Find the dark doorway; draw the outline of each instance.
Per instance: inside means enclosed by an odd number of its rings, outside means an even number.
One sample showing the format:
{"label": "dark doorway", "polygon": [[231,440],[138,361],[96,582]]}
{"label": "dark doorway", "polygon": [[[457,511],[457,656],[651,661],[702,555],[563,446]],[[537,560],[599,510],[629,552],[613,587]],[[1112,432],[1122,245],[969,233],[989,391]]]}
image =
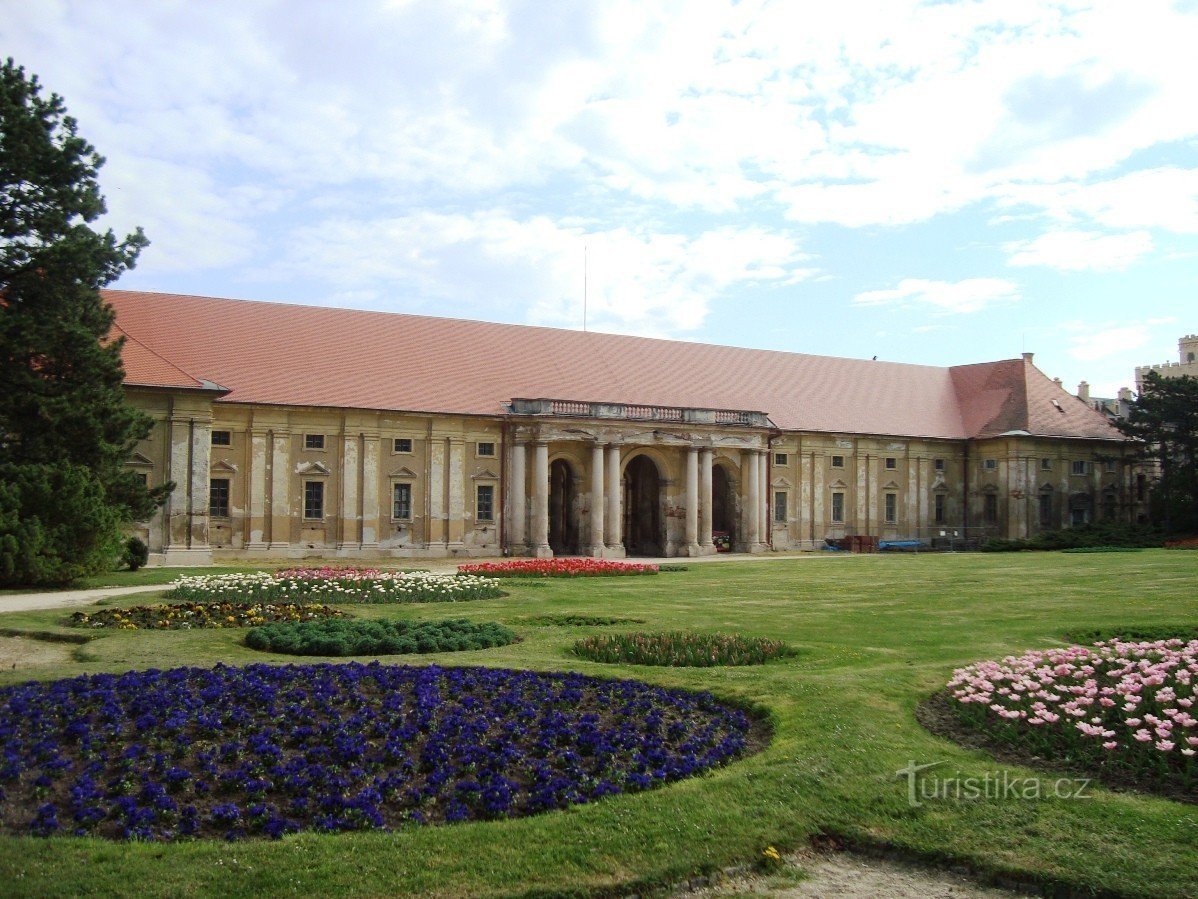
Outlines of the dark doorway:
{"label": "dark doorway", "polygon": [[623,481],[624,493],[624,545],[628,555],[657,557],[663,555],[664,545],[660,504],[660,479],[656,465],[649,457],[642,455],[633,459],[626,468]]}
{"label": "dark doorway", "polygon": [[574,475],[569,465],[565,460],[559,459],[553,462],[550,467],[549,526],[549,544],[555,556],[568,555],[575,555],[579,554],[578,529],[574,508],[575,502]]}
{"label": "dark doorway", "polygon": [[736,544],[736,514],[735,491],[730,477],[726,469],[719,464],[712,467],[712,523],[713,539],[719,551],[730,551]]}

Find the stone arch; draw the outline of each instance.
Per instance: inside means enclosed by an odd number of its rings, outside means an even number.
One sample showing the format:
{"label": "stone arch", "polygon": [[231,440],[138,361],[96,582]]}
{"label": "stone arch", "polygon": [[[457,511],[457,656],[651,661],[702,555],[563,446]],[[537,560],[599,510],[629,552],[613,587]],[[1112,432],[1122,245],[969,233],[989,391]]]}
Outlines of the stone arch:
{"label": "stone arch", "polygon": [[665,481],[659,464],[649,453],[639,452],[628,459],[624,467],[623,482],[623,535],[626,552],[634,556],[662,556],[665,551],[665,522],[662,508],[665,494]]}
{"label": "stone arch", "polygon": [[579,535],[576,482],[576,475],[573,467],[567,459],[559,457],[551,461],[549,469],[549,544],[555,556],[579,554]]}
{"label": "stone arch", "polygon": [[731,465],[725,460],[718,460],[712,464],[712,483],[711,487],[712,507],[712,527],[713,539],[718,549],[730,551],[736,547],[739,535],[737,525],[740,519],[740,511],[738,479]]}

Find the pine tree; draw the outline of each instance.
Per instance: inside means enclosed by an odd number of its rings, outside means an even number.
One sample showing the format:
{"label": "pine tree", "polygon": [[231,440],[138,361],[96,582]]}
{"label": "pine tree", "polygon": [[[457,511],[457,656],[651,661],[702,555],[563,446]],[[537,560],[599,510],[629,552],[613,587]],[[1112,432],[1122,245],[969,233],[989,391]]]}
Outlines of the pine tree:
{"label": "pine tree", "polygon": [[147,242],[140,229],[119,242],[110,229],[101,233],[88,226],[106,212],[96,175],[105,160],[81,137],[58,95],[42,96],[39,81],[8,59],[0,70],[0,584],[57,584],[106,568],[120,556],[123,530],[133,521],[148,518],[174,485],[149,490],[125,464],[137,441],[149,434],[151,420],[128,404],[123,391],[122,340],[110,338],[114,315],[98,291],[132,266]]}
{"label": "pine tree", "polygon": [[1146,375],[1138,396],[1132,401],[1128,416],[1116,425],[1125,435],[1139,441],[1141,458],[1156,462],[1160,476],[1153,495],[1153,518],[1160,522],[1168,533],[1178,531],[1198,533],[1198,377],[1165,378],[1150,370]]}

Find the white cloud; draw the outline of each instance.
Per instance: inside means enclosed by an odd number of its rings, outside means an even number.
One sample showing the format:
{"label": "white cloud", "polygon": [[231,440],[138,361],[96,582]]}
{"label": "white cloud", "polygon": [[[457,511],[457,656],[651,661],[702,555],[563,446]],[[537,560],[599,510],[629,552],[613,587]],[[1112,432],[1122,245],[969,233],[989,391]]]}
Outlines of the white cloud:
{"label": "white cloud", "polygon": [[1094,270],[1098,271],[1121,270],[1153,250],[1152,236],[1144,230],[1122,234],[1107,234],[1085,231],[1057,231],[1044,234],[1037,238],[1008,243],[1004,248],[1011,255],[1007,263],[1016,267],[1043,266],[1066,270]]}
{"label": "white cloud", "polygon": [[1083,332],[1071,336],[1068,352],[1072,358],[1083,361],[1098,361],[1125,354],[1146,345],[1151,337],[1149,326],[1141,323],[1114,325],[1109,324],[1097,327],[1081,325],[1075,326]]}
{"label": "white cloud", "polygon": [[992,305],[1012,303],[1019,300],[1019,289],[1015,283],[1007,280],[990,278],[973,278],[955,282],[915,279],[903,279],[896,288],[863,292],[854,297],[853,304],[859,306],[878,306],[891,305],[914,306],[930,306],[940,314],[969,313],[978,312]]}
{"label": "white cloud", "polygon": [[366,294],[425,300],[424,310],[462,316],[478,309],[506,309],[506,318],[569,327],[582,326],[584,288],[589,327],[665,335],[701,327],[711,304],[739,287],[761,283],[788,284],[807,278],[812,272],[792,237],[757,228],[712,230],[693,235],[641,232],[626,228],[595,230],[578,221],[555,221],[543,216],[520,221],[499,210],[469,214],[420,213],[380,220],[330,219],[292,233],[287,259],[262,277],[270,279],[293,271],[361,301]]}

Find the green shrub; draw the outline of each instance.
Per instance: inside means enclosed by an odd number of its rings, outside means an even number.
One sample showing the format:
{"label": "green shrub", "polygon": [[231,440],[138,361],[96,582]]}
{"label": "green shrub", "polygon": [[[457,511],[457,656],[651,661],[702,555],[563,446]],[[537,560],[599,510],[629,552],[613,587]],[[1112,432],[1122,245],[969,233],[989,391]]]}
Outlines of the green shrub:
{"label": "green shrub", "polygon": [[246,643],[253,648],[290,655],[339,656],[426,653],[473,650],[506,645],[518,641],[516,634],[504,626],[492,622],[476,623],[461,618],[435,621],[330,619],[317,621],[278,623],[255,628],[247,632]]}
{"label": "green shrub", "polygon": [[1128,525],[1109,522],[1100,522],[1087,525],[1057,530],[1047,530],[1027,539],[1013,539],[991,538],[982,543],[981,550],[989,552],[1004,552],[1030,550],[1058,550],[1101,547],[1148,548],[1164,546],[1164,535],[1159,529],[1142,525]]}
{"label": "green shrub", "polygon": [[136,536],[132,536],[126,541],[123,556],[123,564],[131,571],[136,571],[147,564],[149,556],[149,549],[145,542]]}
{"label": "green shrub", "polygon": [[549,626],[572,626],[576,627],[599,626],[622,624],[644,623],[644,619],[625,617],[572,614],[548,614],[550,615],[532,616],[526,619],[529,624]]}
{"label": "green shrub", "polygon": [[736,666],[761,664],[793,653],[783,642],[733,634],[698,634],[682,632],[665,633],[636,633],[588,637],[575,643],[574,652],[581,657],[598,662],[684,667]]}
{"label": "green shrub", "polygon": [[1198,622],[1190,622],[1185,624],[1171,624],[1098,628],[1090,630],[1072,631],[1065,634],[1064,638],[1071,642],[1086,645],[1103,641],[1118,640],[1137,642],[1152,642],[1176,638],[1187,640],[1198,639]]}

